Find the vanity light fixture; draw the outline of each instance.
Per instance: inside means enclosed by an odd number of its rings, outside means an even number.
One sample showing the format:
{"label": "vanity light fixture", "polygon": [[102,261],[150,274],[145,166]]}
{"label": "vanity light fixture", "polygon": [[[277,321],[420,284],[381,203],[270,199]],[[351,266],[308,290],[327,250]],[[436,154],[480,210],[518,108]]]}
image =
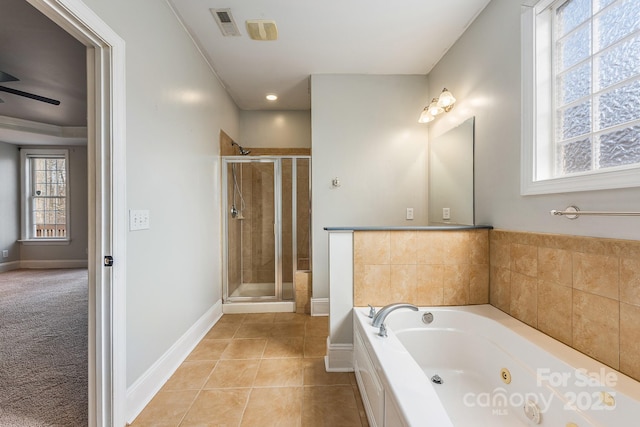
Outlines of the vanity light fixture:
{"label": "vanity light fixture", "polygon": [[427,123],[433,121],[436,117],[436,116],[445,112],[450,112],[454,105],[456,101],[455,97],[452,94],[448,89],[444,88],[442,92],[438,98],[433,98],[430,104],[424,108],[419,118],[418,123]]}

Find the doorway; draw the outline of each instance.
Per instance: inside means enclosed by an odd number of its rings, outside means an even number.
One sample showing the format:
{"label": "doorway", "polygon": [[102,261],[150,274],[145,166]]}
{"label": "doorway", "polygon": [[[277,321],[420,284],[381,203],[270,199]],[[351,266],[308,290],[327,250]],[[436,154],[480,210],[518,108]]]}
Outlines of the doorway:
{"label": "doorway", "polygon": [[[34,7],[87,47],[87,67],[88,97],[87,101],[88,153],[88,261],[89,283],[88,307],[89,331],[88,341],[89,383],[89,427],[122,426],[126,425],[125,406],[126,385],[125,334],[126,210],[125,178],[125,56],[124,41],[103,22],[84,3],[71,0],[26,0]],[[114,261],[111,266],[107,266],[108,257],[113,257]]]}

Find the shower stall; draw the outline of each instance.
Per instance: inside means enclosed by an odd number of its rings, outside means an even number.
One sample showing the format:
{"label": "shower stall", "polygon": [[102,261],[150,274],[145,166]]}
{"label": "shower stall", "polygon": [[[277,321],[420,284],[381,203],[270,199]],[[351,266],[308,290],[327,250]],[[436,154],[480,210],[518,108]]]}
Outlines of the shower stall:
{"label": "shower stall", "polygon": [[223,251],[223,300],[225,304],[234,304],[264,302],[277,303],[286,311],[295,311],[295,271],[309,271],[311,250],[310,239],[310,156],[224,156],[222,160],[223,174],[223,222],[225,240]]}

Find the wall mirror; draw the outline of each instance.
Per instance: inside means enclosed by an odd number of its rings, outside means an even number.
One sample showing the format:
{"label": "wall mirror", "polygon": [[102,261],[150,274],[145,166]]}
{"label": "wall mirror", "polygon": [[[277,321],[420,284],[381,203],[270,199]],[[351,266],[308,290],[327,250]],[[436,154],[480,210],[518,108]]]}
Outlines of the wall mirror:
{"label": "wall mirror", "polygon": [[430,142],[429,153],[429,192],[428,196],[429,214],[428,220],[430,225],[474,225],[474,124],[475,118],[471,117],[456,127],[435,138]]}

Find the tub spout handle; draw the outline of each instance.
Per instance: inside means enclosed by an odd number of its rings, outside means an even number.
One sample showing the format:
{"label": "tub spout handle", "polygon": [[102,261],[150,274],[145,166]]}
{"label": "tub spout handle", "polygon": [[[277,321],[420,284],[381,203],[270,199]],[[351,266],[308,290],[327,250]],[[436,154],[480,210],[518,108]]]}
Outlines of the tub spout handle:
{"label": "tub spout handle", "polygon": [[384,323],[383,322],[380,326],[379,333],[378,331],[378,336],[383,337],[387,337],[387,331],[386,327]]}
{"label": "tub spout handle", "polygon": [[374,318],[375,314],[376,314],[376,310],[373,306],[369,304],[369,306],[368,304],[369,310],[368,317],[370,318]]}

